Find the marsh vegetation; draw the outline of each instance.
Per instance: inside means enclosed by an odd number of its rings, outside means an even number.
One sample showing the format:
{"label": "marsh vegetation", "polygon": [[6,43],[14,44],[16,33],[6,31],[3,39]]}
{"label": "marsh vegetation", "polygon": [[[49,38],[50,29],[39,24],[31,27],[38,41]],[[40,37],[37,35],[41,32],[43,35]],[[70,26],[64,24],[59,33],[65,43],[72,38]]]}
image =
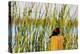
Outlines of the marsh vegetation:
{"label": "marsh vegetation", "polygon": [[57,27],[61,28],[60,29],[60,34],[63,35],[64,35],[64,50],[67,49],[77,49],[78,47],[78,15],[77,13],[78,9],[77,5],[73,5],[69,4],[71,5],[63,4],[58,4],[48,3],[44,3],[28,2],[22,2],[24,1],[20,2],[12,1],[11,3],[11,7],[8,8],[11,8],[11,20],[12,24],[11,22],[12,26],[12,51],[15,52],[27,52],[42,51],[49,51],[48,48],[49,37],[51,33],[51,30]]}

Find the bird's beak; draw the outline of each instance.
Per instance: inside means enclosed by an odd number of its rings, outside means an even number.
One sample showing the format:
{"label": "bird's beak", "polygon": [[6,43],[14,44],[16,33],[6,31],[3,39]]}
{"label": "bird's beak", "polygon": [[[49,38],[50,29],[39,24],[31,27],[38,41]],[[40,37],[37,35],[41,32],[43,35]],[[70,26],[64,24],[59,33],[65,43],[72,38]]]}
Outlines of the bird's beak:
{"label": "bird's beak", "polygon": [[52,35],[50,35],[49,37],[50,39]]}

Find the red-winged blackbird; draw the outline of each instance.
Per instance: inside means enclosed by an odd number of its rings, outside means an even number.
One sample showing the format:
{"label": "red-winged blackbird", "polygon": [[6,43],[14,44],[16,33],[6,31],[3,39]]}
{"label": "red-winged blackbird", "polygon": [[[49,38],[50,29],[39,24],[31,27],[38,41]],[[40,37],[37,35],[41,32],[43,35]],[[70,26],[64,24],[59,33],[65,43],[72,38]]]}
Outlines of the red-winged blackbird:
{"label": "red-winged blackbird", "polygon": [[51,37],[59,34],[60,32],[59,28],[55,28],[52,32],[51,36],[48,38],[52,38]]}

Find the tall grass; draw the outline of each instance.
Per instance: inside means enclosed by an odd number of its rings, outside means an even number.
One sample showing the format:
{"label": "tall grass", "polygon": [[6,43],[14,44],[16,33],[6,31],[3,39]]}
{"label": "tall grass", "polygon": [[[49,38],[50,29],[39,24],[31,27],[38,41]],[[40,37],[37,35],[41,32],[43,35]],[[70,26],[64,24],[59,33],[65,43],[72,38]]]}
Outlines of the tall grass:
{"label": "tall grass", "polygon": [[[37,20],[37,14],[38,16],[37,11],[38,13],[37,9],[38,11],[38,6],[37,4],[39,3],[34,3],[34,6],[33,4],[30,10],[28,7],[28,5],[25,5],[23,12],[24,13],[21,13],[23,15],[22,19],[19,15],[20,18],[14,16],[18,16],[16,15],[18,14],[14,15],[14,14],[18,12],[14,12],[12,15],[15,17],[12,17],[13,21],[13,25],[15,25],[15,36],[14,40],[15,44],[13,46],[13,52],[26,52],[41,51],[48,51],[48,47],[49,37],[51,33],[51,30],[56,27],[59,27],[60,29],[60,34],[64,36],[64,49],[74,49],[78,48],[78,33],[75,31],[79,30],[77,29],[78,25],[78,21],[77,16],[73,19],[69,17],[69,18],[67,17],[71,14],[70,13],[69,14],[70,10],[67,5],[66,4],[60,5],[62,6],[60,11],[58,15],[59,16],[57,20],[56,13],[56,11],[59,9],[56,9],[56,4],[55,6],[53,12],[52,10],[52,15],[50,17],[46,17],[50,14],[48,13],[49,7],[50,4],[49,3],[47,4],[43,3],[45,4],[43,4],[45,9],[44,12],[46,13],[42,14],[45,16],[41,18],[38,18]],[[34,11],[35,15],[33,18],[30,18],[32,11],[35,5],[36,5],[35,12]],[[15,8],[17,5],[14,6],[13,4],[13,7]],[[19,10],[19,14],[20,16],[20,11]],[[12,3],[14,3],[13,1]],[[18,3],[17,1],[16,3]],[[68,10],[66,9],[68,8]],[[12,9],[14,10],[16,9]]]}

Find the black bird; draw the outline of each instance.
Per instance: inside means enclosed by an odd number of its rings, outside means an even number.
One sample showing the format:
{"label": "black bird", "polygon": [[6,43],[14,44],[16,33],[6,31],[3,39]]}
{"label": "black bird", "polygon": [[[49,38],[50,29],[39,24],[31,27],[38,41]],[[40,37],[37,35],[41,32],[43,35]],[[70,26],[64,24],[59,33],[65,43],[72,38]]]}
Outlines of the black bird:
{"label": "black bird", "polygon": [[52,38],[51,37],[59,34],[60,32],[59,28],[55,28],[52,32],[51,36],[48,38]]}

